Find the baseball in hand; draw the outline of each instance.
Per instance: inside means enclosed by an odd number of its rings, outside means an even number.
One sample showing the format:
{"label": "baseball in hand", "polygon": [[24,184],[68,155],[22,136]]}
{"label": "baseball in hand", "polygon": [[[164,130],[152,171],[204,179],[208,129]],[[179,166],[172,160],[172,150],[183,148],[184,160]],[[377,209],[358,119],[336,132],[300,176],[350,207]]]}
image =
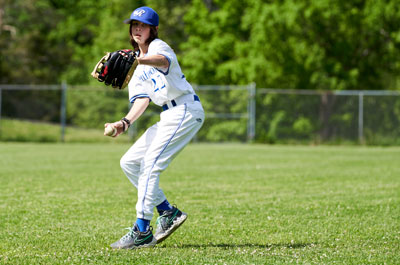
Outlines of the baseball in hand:
{"label": "baseball in hand", "polygon": [[105,135],[110,136],[115,136],[117,133],[117,129],[113,126],[110,124],[108,124],[105,128],[105,132],[104,130]]}

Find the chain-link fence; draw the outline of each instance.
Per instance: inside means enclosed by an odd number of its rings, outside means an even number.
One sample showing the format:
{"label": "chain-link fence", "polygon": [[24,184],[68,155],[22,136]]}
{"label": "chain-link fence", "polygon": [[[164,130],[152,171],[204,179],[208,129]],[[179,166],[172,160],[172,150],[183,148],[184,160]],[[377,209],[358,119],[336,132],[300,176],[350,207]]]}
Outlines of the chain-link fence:
{"label": "chain-link fence", "polygon": [[[194,86],[206,112],[206,122],[196,137],[196,141],[226,142],[231,141],[273,143],[337,143],[400,144],[400,91],[325,91],[255,88],[254,83],[247,86]],[[38,121],[61,125],[59,139],[63,142],[66,129],[70,126],[101,129],[104,123],[120,119],[127,111],[129,107],[127,91],[114,91],[108,87],[101,86],[69,86],[61,84],[57,85],[30,86],[22,85],[0,85],[0,131],[9,130],[6,126],[15,126],[14,123],[6,123],[5,120],[21,120]],[[137,121],[130,131],[131,138],[137,137],[149,126],[158,121],[160,108],[152,104],[142,117]],[[0,133],[0,139],[8,140],[2,137]]]}
{"label": "chain-link fence", "polygon": [[257,138],[261,141],[276,141],[289,140],[320,142],[354,142],[374,144],[399,144],[400,134],[400,91],[319,91],[297,90],[267,89],[258,89],[257,94],[258,101],[257,108]]}

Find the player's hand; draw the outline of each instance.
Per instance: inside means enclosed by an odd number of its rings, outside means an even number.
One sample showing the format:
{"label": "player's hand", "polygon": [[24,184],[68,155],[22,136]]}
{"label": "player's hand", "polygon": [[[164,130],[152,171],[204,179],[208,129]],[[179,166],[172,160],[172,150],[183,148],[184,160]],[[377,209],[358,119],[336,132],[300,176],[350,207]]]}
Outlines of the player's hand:
{"label": "player's hand", "polygon": [[[118,122],[110,123],[106,123],[105,122],[104,127],[106,127],[111,124],[113,127],[117,129],[117,133],[113,136],[111,137],[116,137],[123,133],[124,131],[124,126],[122,121],[116,121]],[[105,133],[104,135],[106,135]]]}

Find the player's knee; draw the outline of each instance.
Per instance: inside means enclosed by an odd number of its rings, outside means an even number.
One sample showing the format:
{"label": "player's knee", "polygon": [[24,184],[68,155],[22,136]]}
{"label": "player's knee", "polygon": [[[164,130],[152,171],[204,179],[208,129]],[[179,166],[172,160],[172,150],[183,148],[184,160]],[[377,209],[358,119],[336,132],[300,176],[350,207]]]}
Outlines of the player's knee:
{"label": "player's knee", "polygon": [[123,156],[120,160],[120,166],[123,170],[124,171],[134,171],[139,170],[141,163],[140,165],[140,161],[130,159],[129,157],[125,156]]}
{"label": "player's knee", "polygon": [[125,157],[124,155],[120,160],[120,165],[123,170],[125,170],[128,166],[129,162],[128,161]]}

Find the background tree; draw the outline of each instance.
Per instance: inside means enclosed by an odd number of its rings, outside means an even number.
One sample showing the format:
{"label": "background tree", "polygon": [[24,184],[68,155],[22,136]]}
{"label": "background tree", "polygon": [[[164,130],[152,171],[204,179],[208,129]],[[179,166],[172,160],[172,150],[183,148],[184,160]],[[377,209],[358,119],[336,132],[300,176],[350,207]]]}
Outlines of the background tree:
{"label": "background tree", "polygon": [[199,84],[246,84],[254,82],[260,87],[316,89],[393,89],[398,86],[400,67],[400,6],[396,0],[328,0],[318,1],[304,0],[300,1],[232,0],[190,0],[168,1],[144,0],[140,1],[106,0],[1,0],[0,15],[0,83],[58,83],[64,79],[71,83],[79,84],[93,82],[89,74],[93,65],[105,51],[129,47],[128,26],[121,23],[134,9],[142,5],[152,6],[160,15],[160,37],[167,41],[176,51],[189,80]]}
{"label": "background tree", "polygon": [[375,0],[360,1],[336,0],[313,1],[307,0],[265,1],[255,0],[237,1],[211,1],[193,0],[188,13],[185,17],[186,28],[189,38],[187,43],[182,44],[184,66],[189,69],[188,77],[200,84],[210,83],[217,84],[244,84],[255,82],[258,87],[269,87],[311,89],[392,89],[396,87],[399,73],[400,28],[395,25],[400,25],[400,7],[395,1]]}

